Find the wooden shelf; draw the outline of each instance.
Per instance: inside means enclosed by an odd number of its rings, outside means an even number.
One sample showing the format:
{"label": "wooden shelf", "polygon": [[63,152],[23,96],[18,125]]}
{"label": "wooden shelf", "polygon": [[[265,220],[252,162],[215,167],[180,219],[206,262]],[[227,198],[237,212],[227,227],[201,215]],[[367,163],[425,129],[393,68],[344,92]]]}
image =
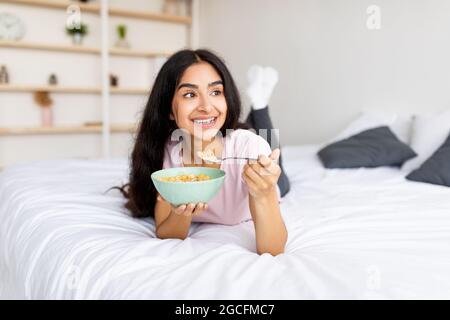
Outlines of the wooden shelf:
{"label": "wooden shelf", "polygon": [[147,95],[150,93],[150,89],[140,88],[125,88],[115,87],[111,87],[110,90],[111,94],[115,94],[132,95]]}
{"label": "wooden shelf", "polygon": [[[5,85],[1,84],[0,87],[0,92],[26,92],[47,91],[51,93],[58,93],[81,94],[101,94],[101,89],[96,87],[74,87],[52,86],[48,85],[44,86],[24,85]],[[132,88],[110,87],[110,94],[139,95],[145,95],[149,94],[150,89],[142,88]]]}
{"label": "wooden shelf", "polygon": [[[20,127],[0,128],[0,136],[19,135],[38,135],[61,134],[73,134],[96,133],[102,133],[102,125],[87,125],[85,126],[69,126],[47,127]],[[116,133],[132,133],[136,131],[136,124],[111,124],[111,132]]]}
{"label": "wooden shelf", "polygon": [[37,50],[54,51],[68,52],[81,53],[98,54],[100,53],[100,49],[93,47],[80,46],[58,45],[38,43],[33,43],[18,41],[12,41],[0,40],[0,47],[8,48],[27,49]]}
{"label": "wooden shelf", "polygon": [[[74,53],[79,53],[94,54],[99,55],[101,52],[100,48],[83,46],[67,45],[48,44],[42,43],[34,43],[19,41],[10,41],[0,40],[0,47],[18,49],[42,50],[45,51],[54,51]],[[115,47],[109,49],[109,53],[112,55],[118,56],[141,57],[148,58],[164,56],[169,56],[173,53],[169,52],[162,52],[141,50],[137,50],[122,48],[113,48]]]}
{"label": "wooden shelf", "polygon": [[81,94],[85,93],[90,94],[100,94],[101,92],[100,88],[90,87],[71,87],[53,86],[45,85],[47,86],[24,85],[5,85],[1,84],[0,87],[0,92],[28,92],[45,91],[57,93],[66,93]]}
{"label": "wooden shelf", "polygon": [[[114,47],[109,49],[109,53],[112,55],[119,56],[140,57],[145,57],[149,58],[158,57],[167,57],[173,54],[171,53],[173,52],[163,51],[151,51],[139,50],[120,48],[116,48]],[[100,49],[99,52],[100,54]]]}
{"label": "wooden shelf", "polygon": [[[109,7],[109,15],[123,17],[140,19],[144,19],[189,25],[193,22],[190,16],[178,16],[152,12]],[[82,12],[87,12],[96,14],[100,14],[100,5],[96,3],[89,4],[89,3],[84,4],[76,1],[58,0],[3,0],[3,2],[7,3],[25,5],[56,9],[62,9],[66,10],[69,5],[78,5]]]}
{"label": "wooden shelf", "polygon": [[4,3],[8,3],[22,5],[26,5],[46,8],[55,9],[65,9],[69,6],[73,4],[78,5],[82,12],[98,13],[100,8],[98,4],[80,3],[82,2],[73,1],[51,0],[3,0]]}
{"label": "wooden shelf", "polygon": [[190,25],[192,21],[191,17],[187,16],[178,16],[161,13],[150,12],[133,10],[117,8],[110,7],[109,12],[110,15],[113,16],[125,17],[129,18],[144,19],[159,21],[175,23]]}

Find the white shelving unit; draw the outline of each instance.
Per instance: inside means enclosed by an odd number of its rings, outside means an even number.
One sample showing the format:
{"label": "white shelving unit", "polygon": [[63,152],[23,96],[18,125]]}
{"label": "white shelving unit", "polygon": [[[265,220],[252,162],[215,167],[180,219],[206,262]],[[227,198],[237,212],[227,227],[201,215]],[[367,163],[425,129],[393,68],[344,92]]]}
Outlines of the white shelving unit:
{"label": "white shelving unit", "polygon": [[[0,85],[0,92],[31,93],[39,91],[62,94],[88,94],[101,95],[102,118],[101,124],[93,125],[46,127],[16,127],[0,128],[0,139],[5,136],[30,135],[50,135],[96,133],[102,133],[102,155],[106,158],[110,157],[110,147],[111,133],[120,132],[134,132],[137,124],[110,124],[110,95],[149,95],[149,88],[133,88],[109,87],[109,74],[110,56],[115,56],[148,58],[166,57],[173,53],[168,51],[152,51],[138,50],[110,47],[108,38],[109,32],[109,17],[122,17],[136,19],[157,21],[184,25],[188,28],[186,44],[194,48],[198,46],[198,17],[199,7],[198,0],[186,0],[189,16],[177,16],[160,13],[125,9],[111,6],[109,0],[101,0],[97,3],[83,3],[75,1],[61,0],[3,0],[2,2],[16,5],[31,6],[53,10],[66,10],[70,5],[77,4],[83,13],[96,14],[100,16],[101,36],[101,47],[75,46],[47,43],[18,41],[8,41],[0,40],[0,48],[11,49],[49,51],[64,53],[99,55],[101,63],[101,87],[70,87],[45,85],[45,86],[22,85],[16,84]],[[0,171],[5,167],[0,164]]]}

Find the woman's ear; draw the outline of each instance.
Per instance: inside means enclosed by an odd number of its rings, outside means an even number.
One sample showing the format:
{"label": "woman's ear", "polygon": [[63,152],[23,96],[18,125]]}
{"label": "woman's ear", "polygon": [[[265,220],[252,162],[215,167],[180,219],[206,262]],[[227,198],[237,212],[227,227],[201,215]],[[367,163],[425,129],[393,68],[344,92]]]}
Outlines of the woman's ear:
{"label": "woman's ear", "polygon": [[173,112],[171,112],[169,116],[170,120],[175,120],[174,115],[173,117]]}

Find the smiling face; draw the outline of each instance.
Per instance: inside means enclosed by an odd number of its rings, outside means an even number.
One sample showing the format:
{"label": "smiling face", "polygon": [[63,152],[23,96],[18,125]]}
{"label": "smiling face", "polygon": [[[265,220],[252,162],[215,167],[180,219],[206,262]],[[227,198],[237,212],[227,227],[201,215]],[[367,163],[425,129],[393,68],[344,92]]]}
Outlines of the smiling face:
{"label": "smiling face", "polygon": [[172,111],[170,118],[175,121],[179,128],[187,130],[191,136],[206,141],[210,141],[218,132],[225,122],[227,110],[227,105],[224,93],[223,81],[218,73],[209,63],[204,62],[200,62],[192,65],[186,69],[180,80],[175,92],[172,102]]}

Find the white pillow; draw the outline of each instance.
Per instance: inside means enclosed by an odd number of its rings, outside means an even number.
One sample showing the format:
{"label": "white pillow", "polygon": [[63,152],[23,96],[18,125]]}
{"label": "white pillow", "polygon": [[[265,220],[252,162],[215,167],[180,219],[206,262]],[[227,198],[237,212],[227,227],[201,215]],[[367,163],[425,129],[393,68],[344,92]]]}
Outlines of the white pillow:
{"label": "white pillow", "polygon": [[410,172],[420,167],[427,159],[431,157],[436,150],[443,144],[450,133],[450,110],[432,115],[418,115],[414,117],[411,141],[411,147],[419,156],[409,160],[403,164],[402,169],[404,171]]}
{"label": "white pillow", "polygon": [[412,116],[406,116],[380,111],[363,111],[359,117],[355,120],[345,129],[330,142],[333,142],[345,139],[366,130],[382,126],[388,126],[397,137],[404,143],[409,144],[410,138],[410,131],[412,120]]}

